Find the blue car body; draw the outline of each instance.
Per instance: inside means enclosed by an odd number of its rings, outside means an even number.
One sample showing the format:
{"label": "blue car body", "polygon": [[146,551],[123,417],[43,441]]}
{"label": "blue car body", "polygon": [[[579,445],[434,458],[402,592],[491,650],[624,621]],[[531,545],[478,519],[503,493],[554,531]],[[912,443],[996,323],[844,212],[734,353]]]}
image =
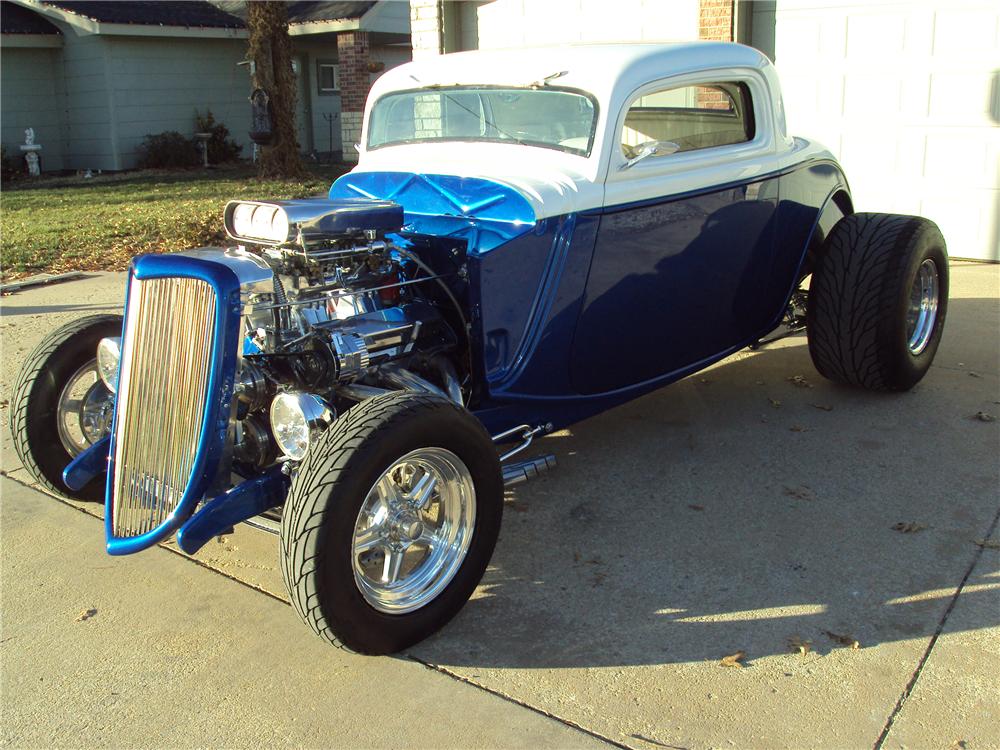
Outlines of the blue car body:
{"label": "blue car body", "polygon": [[[564,427],[678,380],[764,338],[780,324],[816,250],[834,225],[853,210],[846,178],[836,161],[822,147],[786,135],[776,79],[765,57],[737,45],[703,45],[676,49],[617,52],[618,69],[607,75],[596,62],[595,100],[600,108],[593,150],[586,155],[590,177],[563,180],[547,195],[500,174],[495,177],[476,169],[435,170],[435,158],[418,169],[419,145],[399,149],[400,170],[391,169],[392,155],[362,154],[362,164],[332,184],[328,198],[393,200],[404,208],[404,227],[388,239],[416,253],[461,253],[465,272],[450,284],[468,319],[474,400],[471,408],[492,435],[522,424]],[[233,352],[240,316],[239,277],[230,269],[193,255],[145,256],[134,260],[129,277],[179,276],[205,279],[217,290],[218,302],[207,422],[185,498],[161,524],[140,536],[117,538],[108,524],[108,552],[119,555],[146,548],[179,529],[178,544],[190,553],[228,527],[284,502],[288,479],[275,469],[213,494],[212,480],[219,464],[232,402],[236,363],[222,352]],[[662,188],[655,169],[635,170],[637,190],[630,187],[613,130],[619,114],[666,66],[678,80],[713,80],[728,77],[747,82],[760,103],[755,140],[734,150],[734,159],[749,165],[720,174],[718,166],[705,166],[705,179],[663,171]],[[98,473],[114,446],[103,440],[73,460],[63,476],[70,487],[81,486]],[[371,100],[413,83],[392,72],[376,83]],[[112,517],[114,471],[108,473],[107,518]]]}

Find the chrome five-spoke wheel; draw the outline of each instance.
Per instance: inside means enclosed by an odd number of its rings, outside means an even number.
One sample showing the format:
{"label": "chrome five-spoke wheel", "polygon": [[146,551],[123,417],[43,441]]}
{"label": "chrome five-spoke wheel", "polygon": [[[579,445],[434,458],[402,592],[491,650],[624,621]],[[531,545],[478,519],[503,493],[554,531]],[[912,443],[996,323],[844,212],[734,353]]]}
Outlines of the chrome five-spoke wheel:
{"label": "chrome five-spoke wheel", "polygon": [[70,456],[74,457],[109,433],[112,418],[114,401],[113,395],[102,382],[98,374],[96,358],[82,365],[69,379],[60,394],[57,406],[57,428],[60,442]]}
{"label": "chrome five-spoke wheel", "polygon": [[403,614],[420,608],[438,596],[451,580],[465,558],[475,526],[475,487],[469,470],[458,456],[444,448],[424,447],[404,455],[382,474],[368,493],[357,517],[352,558],[355,582],[368,603],[377,610],[390,614]]}
{"label": "chrome five-spoke wheel", "polygon": [[340,647],[367,654],[395,653],[425,638],[446,624],[472,595],[483,575],[498,537],[503,509],[503,483],[497,450],[482,424],[468,411],[444,396],[408,391],[394,391],[361,401],[341,415],[312,443],[292,479],[281,519],[281,570],[294,608],[316,633]]}
{"label": "chrome five-spoke wheel", "polygon": [[924,351],[934,330],[939,302],[939,275],[935,261],[929,257],[921,263],[911,288],[906,321],[907,345],[910,352],[915,356]]}

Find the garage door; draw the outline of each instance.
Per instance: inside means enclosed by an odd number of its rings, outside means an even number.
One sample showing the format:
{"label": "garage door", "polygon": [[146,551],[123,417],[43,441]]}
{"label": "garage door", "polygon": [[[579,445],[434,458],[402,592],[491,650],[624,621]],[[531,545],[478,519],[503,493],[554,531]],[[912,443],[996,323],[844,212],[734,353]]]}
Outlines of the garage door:
{"label": "garage door", "polygon": [[768,8],[773,12],[773,53],[782,82],[791,133],[817,139],[839,156],[850,181],[857,209],[917,214],[933,219],[942,228],[952,256],[1000,261],[1000,2],[880,2],[779,0]]}

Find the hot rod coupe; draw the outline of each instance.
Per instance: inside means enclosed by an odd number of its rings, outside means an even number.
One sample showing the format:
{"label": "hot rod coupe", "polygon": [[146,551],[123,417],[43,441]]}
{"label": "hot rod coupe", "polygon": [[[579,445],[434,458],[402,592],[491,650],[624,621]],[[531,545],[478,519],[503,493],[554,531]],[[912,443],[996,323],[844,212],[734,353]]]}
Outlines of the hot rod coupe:
{"label": "hot rod coupe", "polygon": [[129,269],[124,315],[82,318],[56,331],[29,357],[16,385],[11,425],[20,459],[38,483],[59,494],[106,503],[107,550],[114,555],[141,551],[176,533],[178,546],[190,553],[242,521],[279,534],[281,568],[294,608],[314,631],[334,644],[363,653],[397,652],[437,631],[464,605],[483,575],[498,537],[505,487],[553,467],[553,456],[514,459],[536,437],[587,418],[705,368],[736,351],[805,329],[812,360],[826,378],[871,390],[908,390],[926,374],[939,344],[947,306],[948,266],[944,240],[934,223],[919,217],[856,213],[842,168],[821,145],[788,135],[777,76],[765,55],[738,44],[708,43],[590,46],[446,55],[393,68],[374,83],[364,116],[358,166],[332,183],[327,200],[233,201],[225,208],[224,225],[233,245],[135,257]]}

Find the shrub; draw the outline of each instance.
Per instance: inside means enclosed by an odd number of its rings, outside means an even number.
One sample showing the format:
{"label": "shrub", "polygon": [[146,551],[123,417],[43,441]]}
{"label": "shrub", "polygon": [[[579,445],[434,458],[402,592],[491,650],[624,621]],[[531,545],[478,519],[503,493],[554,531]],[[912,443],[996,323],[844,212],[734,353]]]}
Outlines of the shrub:
{"label": "shrub", "polygon": [[144,168],[175,168],[197,166],[201,161],[200,155],[194,140],[186,138],[177,131],[167,131],[153,135],[147,135],[138,150],[139,154],[139,167]]}
{"label": "shrub", "polygon": [[211,133],[211,137],[208,141],[208,160],[210,164],[217,164],[235,161],[239,158],[242,146],[230,138],[228,128],[222,123],[216,121],[211,111],[206,109],[206,114],[202,115],[196,111],[195,117],[196,123],[196,132]]}
{"label": "shrub", "polygon": [[8,182],[15,178],[21,170],[15,159],[9,157],[5,146],[0,146],[0,182]]}

